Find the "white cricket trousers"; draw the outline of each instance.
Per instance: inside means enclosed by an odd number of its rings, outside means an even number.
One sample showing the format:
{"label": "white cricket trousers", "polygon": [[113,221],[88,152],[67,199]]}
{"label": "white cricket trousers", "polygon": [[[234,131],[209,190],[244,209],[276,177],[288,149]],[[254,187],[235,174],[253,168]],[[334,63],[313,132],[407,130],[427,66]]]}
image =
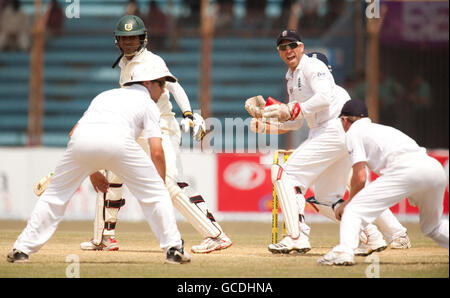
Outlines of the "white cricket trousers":
{"label": "white cricket trousers", "polygon": [[408,153],[396,157],[385,169],[380,177],[368,185],[355,195],[345,208],[340,225],[340,244],[332,250],[352,254],[354,249],[358,246],[359,233],[362,225],[372,222],[386,209],[398,203],[406,197],[419,208],[420,226],[424,235],[433,239],[440,245],[448,249],[449,245],[449,221],[442,219],[444,193],[448,182],[444,169],[438,161],[424,153]]}
{"label": "white cricket trousers", "polygon": [[[165,115],[167,116],[161,116],[160,120],[160,124],[162,133],[162,144],[165,155],[166,165],[166,179],[170,178],[176,181],[184,177],[182,167],[180,156],[180,150],[179,150],[181,138],[180,133],[180,128],[178,123],[174,117]],[[138,143],[142,148],[148,155],[150,154],[148,142],[141,136],[137,140]]]}
{"label": "white cricket trousers", "polygon": [[37,252],[51,237],[62,219],[69,201],[79,186],[87,176],[100,169],[107,169],[112,171],[126,184],[130,191],[138,200],[142,208],[145,218],[159,241],[161,248],[165,250],[171,247],[181,247],[182,243],[180,234],[176,224],[173,206],[168,192],[164,183],[151,160],[134,139],[116,131],[108,133],[111,128],[99,127],[84,127],[80,125],[75,131],[61,160],[56,167],[53,178],[47,189],[38,201],[33,211],[26,227],[15,242],[14,247],[28,254]]}
{"label": "white cricket trousers", "polygon": [[291,155],[287,161],[285,168],[285,172],[290,178],[294,186],[300,186],[303,196],[309,187],[314,186],[314,193],[317,201],[329,205],[333,204],[344,196],[351,167],[351,162],[345,144],[345,134],[340,119],[333,119],[322,127],[315,128],[311,130],[308,139],[301,144]]}

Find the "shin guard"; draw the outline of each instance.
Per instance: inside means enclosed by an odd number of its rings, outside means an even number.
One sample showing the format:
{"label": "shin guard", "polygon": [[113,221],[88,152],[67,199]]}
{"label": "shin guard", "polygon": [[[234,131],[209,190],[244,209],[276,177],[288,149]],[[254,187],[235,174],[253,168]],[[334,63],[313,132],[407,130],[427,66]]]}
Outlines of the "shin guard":
{"label": "shin guard", "polygon": [[110,184],[107,193],[97,192],[96,207],[94,226],[94,236],[92,242],[96,245],[100,245],[103,239],[103,235],[107,235],[111,236],[115,234],[115,227],[119,210],[125,203],[125,199],[122,198],[122,183],[116,175],[110,171],[102,171],[105,175]]}

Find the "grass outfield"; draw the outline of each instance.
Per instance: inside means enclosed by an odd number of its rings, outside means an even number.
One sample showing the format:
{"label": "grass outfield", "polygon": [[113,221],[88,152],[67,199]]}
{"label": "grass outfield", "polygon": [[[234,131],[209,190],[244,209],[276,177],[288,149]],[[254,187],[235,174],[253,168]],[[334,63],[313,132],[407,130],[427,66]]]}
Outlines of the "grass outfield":
{"label": "grass outfield", "polygon": [[[27,223],[20,221],[0,221],[0,277],[34,277],[66,278],[66,272],[73,268],[75,259],[79,260],[79,274],[81,278],[107,277],[124,278],[134,277],[145,278],[171,278],[175,277],[190,278],[331,278],[339,277],[352,278],[365,278],[367,272],[379,262],[379,278],[449,278],[449,250],[440,247],[432,240],[423,236],[417,223],[406,223],[413,248],[406,250],[394,250],[390,249],[374,254],[376,258],[355,257],[356,265],[348,267],[317,266],[317,260],[338,242],[338,226],[334,224],[318,223],[311,223],[311,244],[313,249],[305,255],[294,254],[286,255],[273,255],[267,249],[270,239],[271,224],[250,222],[225,222],[221,223],[227,233],[233,241],[233,246],[225,250],[203,255],[193,255],[191,263],[184,265],[168,265],[163,263],[165,258],[154,236],[145,222],[133,223],[118,223],[117,234],[120,250],[115,252],[81,251],[78,243],[90,239],[92,227],[91,222],[62,222],[53,237],[38,253],[31,255],[29,263],[15,264],[6,262],[6,254],[11,248],[15,240]],[[180,222],[179,227],[187,249],[203,240],[186,222]]]}

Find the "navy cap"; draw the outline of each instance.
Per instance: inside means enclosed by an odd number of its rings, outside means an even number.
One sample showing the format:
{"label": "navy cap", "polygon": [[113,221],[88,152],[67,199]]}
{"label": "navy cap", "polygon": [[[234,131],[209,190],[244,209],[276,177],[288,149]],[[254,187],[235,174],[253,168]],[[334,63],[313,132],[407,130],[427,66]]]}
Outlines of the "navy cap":
{"label": "navy cap", "polygon": [[344,104],[344,105],[339,116],[339,117],[346,116],[369,117],[368,116],[368,111],[364,101],[357,99],[352,99],[348,101]]}
{"label": "navy cap", "polygon": [[296,31],[291,29],[287,29],[289,30],[283,30],[279,35],[277,39],[277,46],[279,45],[282,40],[297,41],[301,42],[302,41],[300,37]]}
{"label": "navy cap", "polygon": [[307,56],[314,58],[315,58],[321,61],[329,68],[330,72],[332,72],[332,68],[327,58],[323,53],[317,52],[311,52],[313,53],[308,53]]}

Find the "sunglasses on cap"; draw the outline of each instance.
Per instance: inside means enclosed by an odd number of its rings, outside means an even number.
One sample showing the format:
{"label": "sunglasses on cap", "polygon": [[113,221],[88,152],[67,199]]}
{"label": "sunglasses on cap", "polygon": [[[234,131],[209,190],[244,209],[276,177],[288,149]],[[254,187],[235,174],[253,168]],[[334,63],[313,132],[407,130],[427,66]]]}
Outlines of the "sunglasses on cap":
{"label": "sunglasses on cap", "polygon": [[291,42],[283,44],[278,45],[277,48],[278,50],[282,51],[286,51],[288,46],[291,50],[292,50],[296,48],[301,44],[302,44],[301,42],[297,41],[295,42]]}

